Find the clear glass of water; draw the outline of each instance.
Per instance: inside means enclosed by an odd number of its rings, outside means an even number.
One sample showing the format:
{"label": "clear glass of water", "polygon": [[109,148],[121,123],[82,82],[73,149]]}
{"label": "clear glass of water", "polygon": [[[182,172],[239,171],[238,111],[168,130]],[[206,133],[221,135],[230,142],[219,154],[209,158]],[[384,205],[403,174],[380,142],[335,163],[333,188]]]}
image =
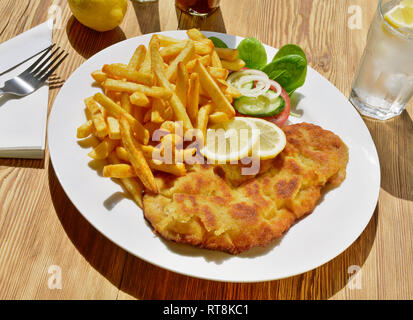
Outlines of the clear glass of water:
{"label": "clear glass of water", "polygon": [[384,15],[396,5],[400,3],[400,0],[380,0],[378,6],[377,12],[371,25],[368,35],[366,47],[359,68],[358,73],[354,81],[350,97],[350,101],[359,111],[362,114],[376,119],[385,120],[392,118],[402,113],[413,94],[413,30],[396,29],[384,19]]}

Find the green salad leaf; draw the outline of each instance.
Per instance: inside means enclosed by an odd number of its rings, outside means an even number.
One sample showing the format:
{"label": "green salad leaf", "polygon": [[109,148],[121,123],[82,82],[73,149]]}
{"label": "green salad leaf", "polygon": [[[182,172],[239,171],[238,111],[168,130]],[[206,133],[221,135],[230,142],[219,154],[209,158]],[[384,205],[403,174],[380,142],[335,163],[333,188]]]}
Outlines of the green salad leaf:
{"label": "green salad leaf", "polygon": [[259,40],[253,37],[249,37],[241,41],[237,48],[239,53],[239,57],[246,63],[246,67],[252,69],[257,69],[259,70],[264,67],[267,63],[267,55],[264,47]]}
{"label": "green salad leaf", "polygon": [[228,48],[228,47],[225,42],[220,39],[216,37],[211,36],[211,37],[208,38],[213,42],[213,43],[215,47],[220,48]]}
{"label": "green salad leaf", "polygon": [[[306,55],[304,51],[298,46],[294,44],[287,44],[280,48],[280,49],[274,57],[273,62],[279,59],[290,56],[297,55],[301,57],[305,60],[305,68],[302,68],[301,75],[296,77],[293,83],[290,84],[290,90],[286,90],[290,96],[297,88],[302,86],[305,82],[307,71],[307,64],[308,64]],[[277,81],[278,75],[271,79]],[[286,70],[277,70],[281,72]],[[301,65],[303,62],[301,60]],[[297,67],[300,68],[300,66]],[[274,74],[274,69],[273,72]]]}
{"label": "green salad leaf", "polygon": [[246,68],[261,70],[266,73],[269,77],[271,79],[278,82],[287,92],[290,95],[298,88],[302,86],[305,82],[308,64],[306,54],[298,45],[293,44],[289,44],[282,46],[270,63],[267,65],[267,59],[266,50],[259,40],[253,37],[243,39],[238,46],[239,56],[246,64]]}
{"label": "green salad leaf", "polygon": [[285,56],[292,55],[298,55],[302,57],[307,61],[306,55],[302,49],[298,46],[294,44],[287,44],[280,48],[276,55],[274,57],[272,61],[274,61]]}
{"label": "green salad leaf", "polygon": [[304,84],[306,76],[307,66],[307,60],[300,55],[294,54],[290,54],[279,58],[279,57],[274,60],[263,68],[262,71],[266,73],[269,77],[271,79],[277,82],[286,90],[289,95],[293,93],[296,89]]}

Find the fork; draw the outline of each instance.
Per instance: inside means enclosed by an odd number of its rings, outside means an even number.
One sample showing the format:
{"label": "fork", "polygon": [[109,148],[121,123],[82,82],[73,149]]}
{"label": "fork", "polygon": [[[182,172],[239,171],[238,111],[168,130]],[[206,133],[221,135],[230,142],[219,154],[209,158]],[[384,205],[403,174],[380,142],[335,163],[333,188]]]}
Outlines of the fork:
{"label": "fork", "polygon": [[19,96],[25,96],[33,92],[42,86],[45,82],[61,64],[68,55],[64,50],[59,47],[53,50],[55,44],[54,44],[44,50],[45,51],[40,58],[33,63],[30,67],[17,76],[5,82],[4,87],[0,88],[0,95],[7,93]]}

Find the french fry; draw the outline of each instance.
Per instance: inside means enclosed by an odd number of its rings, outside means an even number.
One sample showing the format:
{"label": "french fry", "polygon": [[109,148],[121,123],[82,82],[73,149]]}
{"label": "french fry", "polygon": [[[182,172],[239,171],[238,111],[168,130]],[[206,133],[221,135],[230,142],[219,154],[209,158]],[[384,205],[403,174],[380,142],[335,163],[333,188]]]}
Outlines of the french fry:
{"label": "french fry", "polygon": [[128,66],[133,70],[138,70],[142,64],[145,58],[146,52],[147,51],[145,46],[143,45],[139,45],[135,51],[129,62]]}
{"label": "french fry", "polygon": [[106,137],[102,142],[95,147],[94,148],[88,155],[92,158],[96,160],[99,160],[106,159],[112,150],[118,145],[118,141],[109,139],[109,137]]}
{"label": "french fry", "polygon": [[164,61],[169,61],[173,59],[183,50],[185,46],[189,41],[185,41],[173,44],[170,45],[165,47],[160,50],[160,54]]}
{"label": "french fry", "polygon": [[180,121],[166,121],[162,123],[160,127],[162,129],[181,136],[182,138],[183,134],[183,128]]}
{"label": "french fry", "polygon": [[132,107],[132,115],[138,122],[143,123],[143,121],[144,113],[146,112],[145,108],[137,107]]}
{"label": "french fry", "polygon": [[221,59],[228,61],[233,61],[237,59],[238,57],[238,51],[237,49],[223,48],[215,48],[215,50],[220,58]]}
{"label": "french fry", "polygon": [[226,94],[225,95],[225,96],[229,103],[232,104],[233,100],[233,96]]}
{"label": "french fry", "polygon": [[[122,92],[115,91],[111,90],[106,90],[106,87],[105,89],[105,94],[112,100],[120,105],[121,96]],[[120,80],[115,80],[118,81],[122,81]],[[101,85],[104,86],[104,83]],[[105,111],[104,107],[103,110],[104,111]],[[106,116],[105,113],[104,115]]]}
{"label": "french fry", "polygon": [[77,128],[77,138],[82,139],[80,138],[85,138],[89,136],[93,133],[94,129],[94,125],[92,120],[88,120],[87,122]]}
{"label": "french fry", "polygon": [[206,135],[208,122],[210,113],[212,108],[211,104],[209,104],[202,106],[199,110],[196,124],[196,128],[200,130],[202,132],[202,136],[204,143],[205,141]]}
{"label": "french fry", "polygon": [[224,92],[226,94],[224,95],[229,95],[233,97],[233,98],[237,98],[241,96],[242,94],[235,88],[227,83],[227,86]]}
{"label": "french fry", "polygon": [[197,41],[204,39],[206,39],[206,37],[201,33],[199,29],[193,28],[188,30],[187,29],[187,34],[190,39]]}
{"label": "french fry", "polygon": [[109,90],[117,91],[122,92],[126,92],[132,94],[137,91],[141,92],[147,96],[159,98],[168,99],[172,96],[172,92],[170,88],[163,88],[155,86],[150,87],[144,85],[131,82],[122,81],[122,80],[107,79],[104,83],[104,87]]}
{"label": "french fry", "polygon": [[[130,193],[134,201],[142,208],[143,208],[143,203],[142,199],[143,195],[143,186],[141,182],[136,178],[122,178],[120,180],[125,189]],[[119,160],[114,152],[111,152],[109,156],[108,157],[109,162],[113,164],[119,164],[121,160]]]}
{"label": "french fry", "polygon": [[208,96],[207,98],[207,94],[204,91],[204,90],[201,85],[200,87],[200,91],[199,104],[201,105],[205,105],[211,103],[212,103],[212,101]]}
{"label": "french fry", "polygon": [[93,148],[100,144],[102,142],[94,135],[90,135],[90,136],[84,139],[80,140],[78,140],[78,144],[83,148]]}
{"label": "french fry", "polygon": [[126,162],[130,162],[129,157],[127,150],[123,147],[121,146],[117,146],[115,150],[116,156],[121,160]]}
{"label": "french fry", "polygon": [[130,95],[130,102],[134,105],[140,107],[150,107],[150,101],[144,93],[137,91]]}
{"label": "french fry", "polygon": [[132,126],[135,133],[137,137],[143,144],[147,144],[149,140],[149,132],[143,127],[139,121],[135,119],[132,115],[124,110],[124,109],[102,93],[96,93],[93,98],[99,103],[111,114],[118,119],[122,115],[127,119]]}
{"label": "french fry", "polygon": [[122,141],[125,148],[128,152],[130,161],[136,174],[142,182],[144,186],[154,193],[158,193],[158,188],[155,181],[154,177],[149,167],[147,162],[144,157],[142,150],[139,144],[135,142],[132,135],[132,131],[128,119],[122,114],[119,119],[120,124]]}
{"label": "french fry", "polygon": [[[159,193],[158,183],[154,177],[153,171],[161,171],[178,176],[186,175],[185,158],[192,159],[198,148],[183,148],[185,139],[196,132],[196,137],[205,138],[208,125],[229,120],[236,114],[231,102],[241,94],[226,82],[230,70],[237,71],[246,64],[238,57],[237,49],[215,48],[214,43],[197,29],[187,30],[189,40],[182,40],[160,35],[153,35],[147,48],[140,44],[133,53],[128,64],[117,63],[105,64],[102,69],[91,73],[92,78],[102,87],[104,92],[85,99],[87,122],[77,128],[77,137],[84,140],[78,142],[80,146],[89,144],[83,142],[92,138],[90,157],[97,160],[107,159],[108,163],[102,170],[105,177],[117,178],[141,208],[144,188],[153,193]],[[160,144],[156,148],[154,142],[160,140]],[[148,144],[152,136],[151,145]]]}
{"label": "french fry", "polygon": [[162,123],[164,120],[162,116],[160,114],[159,110],[156,110],[152,109],[151,116],[151,122],[158,123]]}
{"label": "french fry", "polygon": [[211,56],[209,55],[205,55],[198,59],[194,59],[190,61],[186,64],[187,72],[190,73],[194,72],[194,68],[197,61],[199,61],[202,65],[207,66],[209,66],[211,62]]}
{"label": "french fry", "polygon": [[147,124],[145,123],[150,122],[151,119],[152,111],[150,107],[145,113],[143,119],[143,123]]}
{"label": "french fry", "polygon": [[228,76],[229,72],[227,69],[214,67],[210,66],[208,66],[207,69],[208,72],[213,78],[218,79],[226,80]]}
{"label": "french fry", "polygon": [[209,74],[204,66],[198,61],[197,62],[194,69],[199,75],[199,79],[202,87],[208,94],[219,109],[227,113],[232,117],[235,115],[235,111],[232,105],[228,101],[216,83],[213,79]]}
{"label": "french fry", "polygon": [[98,112],[100,113],[96,113],[92,114],[92,120],[95,128],[95,132],[96,136],[100,138],[104,138],[108,133],[108,129],[107,124],[104,117],[102,113]]}
{"label": "french fry", "polygon": [[163,163],[159,160],[155,159],[149,159],[148,162],[151,169],[160,171],[172,174],[178,176],[182,176],[186,174],[186,169],[184,163],[168,164]]}
{"label": "french fry", "polygon": [[228,114],[221,111],[217,111],[209,115],[209,123],[214,124],[221,123],[230,120]]}
{"label": "french fry", "polygon": [[171,119],[173,115],[170,114],[169,111],[172,111],[165,101],[166,100],[158,99],[154,98],[153,101],[152,106],[151,121],[157,123],[161,123],[163,122],[167,119]]}
{"label": "french fry", "polygon": [[157,36],[159,41],[160,47],[167,47],[171,45],[179,43],[184,41],[186,40],[181,40],[166,36],[160,34],[158,35]]}
{"label": "french fry", "polygon": [[202,56],[204,55],[208,55],[212,53],[214,49],[213,42],[208,39],[205,40],[207,41],[195,41],[194,45],[195,47],[195,53],[196,53]]}
{"label": "french fry", "polygon": [[187,113],[192,122],[192,124],[196,124],[197,119],[198,115],[199,95],[199,90],[200,86],[199,81],[199,75],[196,73],[192,73],[189,80],[189,84],[187,94]]}
{"label": "french fry", "polygon": [[104,82],[107,78],[107,74],[100,70],[98,70],[91,73],[92,78],[97,82],[100,83]]}
{"label": "french fry", "polygon": [[176,83],[176,87],[175,91],[178,97],[181,101],[184,107],[186,107],[187,88],[188,86],[188,76],[185,65],[183,62],[179,62],[178,65],[177,76]]}
{"label": "french fry", "polygon": [[129,94],[125,92],[123,92],[121,96],[121,101],[120,99],[121,106],[126,112],[131,113],[133,108],[131,104]]}
{"label": "french fry", "polygon": [[161,113],[162,117],[166,120],[173,120],[174,118],[174,113],[173,109],[170,104],[169,101],[163,100],[162,100],[165,105],[165,107],[162,111]]}
{"label": "french fry", "polygon": [[[185,130],[192,128],[192,125],[185,108],[180,100],[177,95],[173,92],[172,96],[169,101],[170,101],[171,107],[173,108],[176,119],[183,122],[184,131]],[[156,71],[155,69],[155,75],[158,82],[158,84],[167,89],[170,89],[170,84],[161,70],[157,69]]]}
{"label": "french fry", "polygon": [[222,64],[220,59],[215,49],[214,49],[212,53],[211,54],[211,66],[217,68],[222,68]]}
{"label": "french fry", "polygon": [[229,85],[225,80],[221,79],[214,78],[215,81],[223,93],[225,94],[227,89]]}
{"label": "french fry", "polygon": [[144,155],[146,159],[158,159],[158,155],[159,157],[161,153],[161,149],[153,147],[153,146],[148,145],[146,146],[142,146],[142,150]]}
{"label": "french fry", "polygon": [[232,71],[238,71],[245,67],[245,63],[244,61],[240,59],[237,59],[233,61],[221,60],[221,62],[223,67]]}
{"label": "french fry", "polygon": [[151,46],[153,42],[159,42],[158,37],[156,36],[152,36],[152,37],[149,44],[148,49],[146,53],[145,58],[139,70],[141,72],[150,74],[151,72],[151,63],[152,65],[151,58]]}
{"label": "french fry", "polygon": [[165,74],[167,79],[170,81],[176,78],[178,63],[182,62],[183,63],[187,63],[194,52],[194,45],[192,42],[188,42],[183,49],[178,55],[170,64]]}
{"label": "french fry", "polygon": [[200,41],[196,41],[186,40],[180,42],[161,49],[160,52],[161,57],[165,60],[168,61],[176,57],[184,48],[187,43],[188,42],[192,42],[194,46],[195,52],[197,54],[202,56],[211,54],[214,48],[210,46],[210,43]]}
{"label": "french fry", "polygon": [[[161,154],[160,149],[158,149],[152,146],[148,145],[144,146],[144,145],[141,146],[143,154],[146,159],[157,159],[156,154],[160,155]],[[123,161],[128,162],[130,162],[129,155],[127,151],[124,147],[120,146],[116,148],[115,153],[116,151],[116,156]]]}
{"label": "french fry", "polygon": [[89,110],[91,116],[96,113],[100,113],[102,110],[102,109],[96,102],[93,97],[89,97],[84,100],[84,104],[85,103],[87,109]]}
{"label": "french fry", "polygon": [[131,68],[126,65],[120,64],[105,64],[101,70],[106,73],[109,77],[118,79],[125,79],[132,82],[137,83],[143,84],[149,86],[153,85],[153,75],[150,73],[143,73],[135,70]]}
{"label": "french fry", "polygon": [[107,118],[108,128],[108,134],[110,139],[118,140],[121,139],[119,123],[117,119],[113,117],[108,116]]}
{"label": "french fry", "polygon": [[132,166],[128,164],[112,164],[104,166],[103,171],[103,175],[104,177],[117,178],[123,179],[124,178],[129,178],[136,177],[136,174]]}

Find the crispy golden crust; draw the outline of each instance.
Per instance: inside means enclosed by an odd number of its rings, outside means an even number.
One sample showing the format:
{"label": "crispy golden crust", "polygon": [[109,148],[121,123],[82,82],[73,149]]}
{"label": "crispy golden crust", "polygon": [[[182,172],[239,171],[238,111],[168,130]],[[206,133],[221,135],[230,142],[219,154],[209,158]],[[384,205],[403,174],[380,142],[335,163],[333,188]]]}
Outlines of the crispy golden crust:
{"label": "crispy golden crust", "polygon": [[312,212],[320,197],[322,188],[327,184],[339,185],[345,179],[345,170],[348,159],[348,150],[344,143],[333,133],[311,124],[304,123],[284,127],[287,138],[287,145],[283,152],[273,160],[262,163],[261,170],[257,176],[242,176],[239,167],[234,165],[215,166],[207,165],[194,165],[184,177],[174,178],[165,174],[157,175],[156,179],[160,190],[159,196],[148,193],[144,196],[144,215],[153,227],[155,232],[169,240],[215,250],[219,250],[234,254],[242,252],[256,246],[264,246],[287,231],[296,220]]}

